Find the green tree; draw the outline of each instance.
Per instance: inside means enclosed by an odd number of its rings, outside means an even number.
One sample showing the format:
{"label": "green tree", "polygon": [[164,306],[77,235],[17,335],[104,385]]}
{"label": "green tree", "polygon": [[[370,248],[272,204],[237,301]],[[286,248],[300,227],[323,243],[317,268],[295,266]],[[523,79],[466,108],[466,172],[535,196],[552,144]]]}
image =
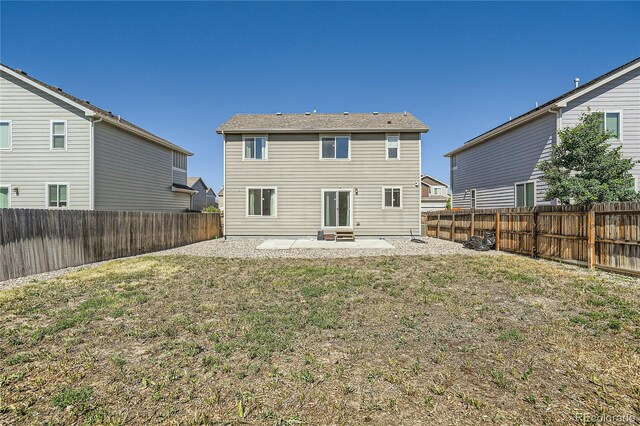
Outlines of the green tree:
{"label": "green tree", "polygon": [[629,172],[637,162],[622,157],[621,147],[612,147],[607,141],[616,137],[615,133],[604,130],[602,113],[582,114],[580,123],[574,127],[559,131],[560,143],[553,145],[550,160],[538,163],[538,169],[545,174],[540,179],[548,184],[545,200],[559,199],[564,205],[572,202],[579,204],[602,202],[634,201],[640,199],[639,195],[634,188],[634,178]]}

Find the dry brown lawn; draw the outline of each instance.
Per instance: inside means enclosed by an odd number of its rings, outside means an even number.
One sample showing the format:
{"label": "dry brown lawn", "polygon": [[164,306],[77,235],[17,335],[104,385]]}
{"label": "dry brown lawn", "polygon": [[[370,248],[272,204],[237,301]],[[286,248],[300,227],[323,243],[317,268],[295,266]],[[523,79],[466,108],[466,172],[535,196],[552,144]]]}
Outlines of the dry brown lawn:
{"label": "dry brown lawn", "polygon": [[581,424],[593,421],[627,424],[640,421],[640,283],[635,280],[512,256],[389,257],[322,260],[274,260],[180,257],[146,257],[116,261],[49,281],[0,292],[0,423],[34,424],[229,424]]}

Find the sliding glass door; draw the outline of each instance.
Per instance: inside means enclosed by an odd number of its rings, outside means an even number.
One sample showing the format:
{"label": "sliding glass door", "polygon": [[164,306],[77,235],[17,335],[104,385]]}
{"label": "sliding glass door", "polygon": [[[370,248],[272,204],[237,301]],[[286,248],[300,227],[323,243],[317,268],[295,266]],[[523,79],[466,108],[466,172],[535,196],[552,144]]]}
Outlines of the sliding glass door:
{"label": "sliding glass door", "polygon": [[350,228],[352,223],[351,194],[351,190],[325,190],[323,193],[323,227],[345,227]]}

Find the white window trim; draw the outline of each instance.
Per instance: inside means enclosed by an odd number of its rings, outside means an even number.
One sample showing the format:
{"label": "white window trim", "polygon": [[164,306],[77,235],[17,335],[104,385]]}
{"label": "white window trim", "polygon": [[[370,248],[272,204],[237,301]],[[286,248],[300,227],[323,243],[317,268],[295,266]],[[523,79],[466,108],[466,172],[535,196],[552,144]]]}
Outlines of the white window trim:
{"label": "white window trim", "polygon": [[[353,203],[354,193],[353,188],[336,188],[334,189],[330,188],[328,189],[321,189],[321,216],[320,221],[321,229],[334,230],[349,230],[354,229]],[[350,226],[324,226],[325,209],[325,205],[324,201],[325,197],[325,192],[350,192],[350,205],[349,209],[350,215],[349,220]]]}
{"label": "white window trim", "polygon": [[[69,209],[71,204],[70,201],[71,187],[68,182],[45,182],[45,209]],[[63,207],[49,207],[49,185],[67,185],[67,206]]]}
{"label": "white window trim", "polygon": [[457,154],[453,154],[455,155],[452,155],[451,160],[452,170],[457,170],[458,167],[457,162]]}
{"label": "white window trim", "polygon": [[616,113],[619,114],[619,134],[618,138],[610,139],[606,140],[608,141],[619,142],[623,142],[623,114],[622,110],[605,110],[601,111],[597,111],[603,114],[603,127],[606,132],[606,114],[612,113]]}
{"label": "white window trim", "polygon": [[[278,204],[278,198],[279,194],[278,191],[277,186],[249,186],[245,188],[245,208],[246,218],[265,218],[263,219],[277,218]],[[261,191],[265,189],[271,189],[275,191],[275,197],[276,197],[274,214],[266,216],[264,215],[249,215],[249,189],[260,189]],[[262,197],[262,191],[261,194]]]}
{"label": "white window trim", "polygon": [[0,148],[0,151],[12,151],[12,132],[13,128],[12,124],[12,120],[0,120],[0,123],[5,124],[3,123],[8,123],[9,127],[9,133],[8,131],[9,137],[9,144],[8,148]]}
{"label": "white window trim", "polygon": [[640,192],[640,177],[637,176],[633,179],[635,179],[635,188],[634,188],[636,192]]}
{"label": "white window trim", "polygon": [[[396,133],[387,133],[389,134],[385,134],[385,159],[394,161],[395,160],[400,160],[401,158],[401,135]],[[388,138],[391,136],[396,136],[398,137],[397,158],[389,158],[388,154],[389,154]]]}
{"label": "white window trim", "polygon": [[[268,161],[268,154],[269,146],[268,135],[243,135],[242,152],[242,161]],[[245,146],[247,138],[253,138],[255,143],[255,138],[265,138],[265,153],[264,158],[259,159],[255,158],[246,158],[246,151]],[[254,149],[255,151],[255,144]],[[256,189],[258,188],[253,188]]]}
{"label": "white window trim", "polygon": [[[389,186],[385,187],[382,187],[382,209],[385,210],[402,210],[403,208],[403,188],[400,186]],[[400,205],[399,207],[387,206],[385,204],[385,193],[386,189],[391,189],[392,191],[395,189],[399,189],[400,191]]]}
{"label": "white window trim", "polygon": [[[321,134],[319,138],[319,159],[322,161],[351,161],[351,144],[352,146],[351,134]],[[344,137],[348,138],[348,158],[335,158],[335,156],[337,153],[337,148],[334,153],[334,158],[325,158],[322,155],[322,138],[333,138],[335,139],[340,137]]]}
{"label": "white window trim", "polygon": [[431,192],[433,192],[433,193],[429,195],[445,195],[444,193],[442,194],[435,194],[435,189],[438,189],[443,190],[444,188],[444,186],[430,186]]}
{"label": "white window trim", "polygon": [[[68,150],[68,125],[67,120],[63,119],[54,119],[50,121],[50,151],[59,151],[63,152]],[[53,144],[54,138],[53,127],[54,123],[64,123],[64,127],[65,147],[63,148],[54,148]],[[59,134],[55,136],[60,136]]]}
{"label": "white window trim", "polygon": [[11,193],[12,189],[11,185],[0,185],[0,188],[7,188],[8,190],[8,207],[6,208],[11,208],[12,202],[12,197]]}
{"label": "white window trim", "polygon": [[477,204],[478,199],[477,194],[478,196],[477,189],[475,188],[473,188],[469,190],[470,209],[477,209]]}
{"label": "white window trim", "polygon": [[[534,180],[526,180],[528,181],[515,182],[514,185],[514,207],[518,208],[517,203],[517,186],[520,185],[524,185],[526,191],[526,184],[531,183],[533,183],[534,198],[534,202],[533,206],[518,206],[521,207],[535,207],[537,204],[537,182]],[[525,193],[525,202],[526,200],[526,192]]]}

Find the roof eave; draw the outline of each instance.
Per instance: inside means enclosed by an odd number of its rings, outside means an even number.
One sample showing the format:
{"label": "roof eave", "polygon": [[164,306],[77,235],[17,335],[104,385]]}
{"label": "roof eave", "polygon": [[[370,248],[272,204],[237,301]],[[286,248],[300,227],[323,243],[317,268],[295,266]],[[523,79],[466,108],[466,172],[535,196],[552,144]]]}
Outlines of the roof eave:
{"label": "roof eave", "polygon": [[307,128],[289,129],[274,128],[254,129],[224,129],[220,128],[216,129],[216,133],[221,134],[231,133],[229,134],[258,133],[334,133],[338,132],[353,133],[385,132],[388,133],[392,132],[415,133],[426,133],[430,130],[428,126],[423,128],[358,128],[354,129],[336,128],[315,128],[311,129]]}
{"label": "roof eave", "polygon": [[[444,155],[444,157],[449,157],[470,148],[496,136],[542,115],[546,112],[557,112],[550,110],[567,107],[568,103],[582,96],[623,75],[640,67],[640,61],[636,59],[605,78],[592,84],[589,82],[584,85],[581,90],[572,91],[548,105],[544,105],[537,109],[524,114],[516,119],[503,124],[467,142],[458,148]],[[592,81],[602,77],[601,75]]]}

